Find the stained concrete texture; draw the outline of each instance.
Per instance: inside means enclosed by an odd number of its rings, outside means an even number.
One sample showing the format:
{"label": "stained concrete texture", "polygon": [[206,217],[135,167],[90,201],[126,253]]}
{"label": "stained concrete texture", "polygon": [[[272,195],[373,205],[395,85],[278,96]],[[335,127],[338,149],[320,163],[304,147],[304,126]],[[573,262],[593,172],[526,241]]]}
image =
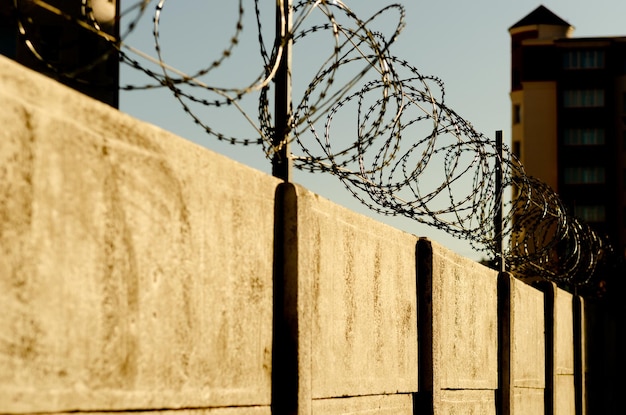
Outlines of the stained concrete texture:
{"label": "stained concrete texture", "polygon": [[535,414],[539,415],[545,413],[545,390],[542,389],[518,387],[513,390],[513,394],[511,406],[512,411],[510,414],[520,415]]}
{"label": "stained concrete texture", "polygon": [[380,395],[356,397],[314,400],[312,406],[312,414],[317,415],[413,415],[413,402],[411,394],[397,394],[393,395]]}
{"label": "stained concrete texture", "polygon": [[[303,414],[336,408],[361,404],[364,400],[347,400],[340,402],[311,402],[317,399],[340,397],[409,393],[417,391],[417,296],[415,274],[415,247],[417,238],[350,211],[316,195],[299,186],[285,185],[284,203],[286,211],[297,214],[285,214],[285,239],[288,307],[284,310],[292,321],[291,334],[298,349],[298,406]],[[406,396],[399,398],[381,398],[380,410],[371,410],[370,414],[409,413],[410,405],[401,405],[407,411],[393,412],[398,400],[405,403]],[[337,409],[336,413],[346,413],[344,409]],[[393,407],[386,407],[388,401]]]}
{"label": "stained concrete texture", "polygon": [[496,403],[494,390],[484,389],[475,390],[469,389],[459,390],[440,390],[438,400],[435,409],[434,414],[459,415],[476,415],[495,414]]}
{"label": "stained concrete texture", "polygon": [[575,408],[574,365],[573,308],[573,295],[559,288],[554,285],[552,290],[554,307],[553,316],[553,373],[554,381],[553,399],[554,415],[575,414]]}
{"label": "stained concrete texture", "polygon": [[519,280],[509,277],[510,284],[510,335],[510,374],[509,387],[513,398],[510,404],[510,415],[540,414],[544,413],[545,374],[545,347],[544,294],[543,292]]}
{"label": "stained concrete texture", "polygon": [[0,280],[0,413],[11,413],[251,406],[257,407],[208,413],[269,413],[271,394],[273,236],[275,179],[199,147],[155,127],[140,122],[0,57]]}
{"label": "stained concrete texture", "polygon": [[[422,344],[420,366],[420,389],[430,390],[432,394],[432,409],[434,414],[468,413],[495,414],[495,392],[498,387],[498,294],[497,272],[456,254],[435,242],[422,237],[418,246],[419,267],[418,272],[420,295],[424,302],[420,310],[422,331],[427,336],[421,338]],[[431,369],[423,367],[431,360]]]}
{"label": "stained concrete texture", "polygon": [[[498,273],[460,256],[433,241],[412,236],[349,211],[298,186],[286,184],[125,115],[0,57],[0,305],[0,413],[147,412],[174,410],[185,415],[269,415],[271,406],[300,414],[413,414],[495,414],[498,383]],[[552,284],[544,294],[511,278],[508,296],[510,303],[510,404],[515,414],[544,413],[543,387],[554,415],[575,413],[573,297]]]}
{"label": "stained concrete texture", "polygon": [[[143,415],[269,415],[270,413],[266,406],[253,407],[239,407],[217,408],[187,409],[165,410],[149,410],[139,412]],[[91,415],[120,415],[120,412],[115,412],[96,411],[88,413]],[[76,412],[61,412],[54,415],[76,415]]]}

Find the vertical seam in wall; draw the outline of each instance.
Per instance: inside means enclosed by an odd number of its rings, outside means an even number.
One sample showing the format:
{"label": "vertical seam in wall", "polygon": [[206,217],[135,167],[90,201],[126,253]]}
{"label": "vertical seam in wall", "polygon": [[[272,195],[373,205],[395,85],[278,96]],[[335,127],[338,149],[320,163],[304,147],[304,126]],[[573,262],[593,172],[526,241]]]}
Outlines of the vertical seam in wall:
{"label": "vertical seam in wall", "polygon": [[417,306],[418,316],[418,393],[414,395],[413,411],[415,415],[433,414],[434,408],[434,390],[433,329],[432,292],[433,252],[431,242],[424,238],[417,240],[416,249]]}
{"label": "vertical seam in wall", "polygon": [[545,386],[544,403],[545,407],[544,412],[545,415],[553,415],[554,411],[554,326],[554,309],[556,290],[553,283],[539,283],[539,288],[544,292],[545,344]]}
{"label": "vertical seam in wall", "polygon": [[498,390],[496,394],[496,413],[499,415],[509,415],[511,412],[511,402],[512,386],[511,381],[512,377],[511,372],[511,338],[512,334],[511,325],[511,283],[510,274],[501,271],[498,276],[498,371]]}
{"label": "vertical seam in wall", "polygon": [[294,185],[287,183],[281,183],[275,191],[274,231],[273,308],[272,381],[271,403],[272,414],[277,415],[295,414],[298,410],[298,389],[299,385],[298,372],[298,318],[297,307],[298,295],[297,262],[298,258],[297,245],[297,216],[297,202]]}

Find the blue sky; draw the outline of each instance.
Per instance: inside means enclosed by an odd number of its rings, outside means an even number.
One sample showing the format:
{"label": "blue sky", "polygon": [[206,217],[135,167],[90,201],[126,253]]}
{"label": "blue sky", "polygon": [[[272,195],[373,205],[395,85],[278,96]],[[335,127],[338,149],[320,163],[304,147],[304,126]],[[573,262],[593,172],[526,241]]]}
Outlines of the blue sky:
{"label": "blue sky", "polygon": [[[503,130],[505,144],[510,136],[510,48],[508,28],[541,4],[574,26],[576,37],[611,36],[626,36],[626,0],[546,0],[542,2],[526,0],[444,0],[426,1],[401,1],[406,10],[406,26],[391,50],[393,54],[418,68],[421,74],[438,76],[445,83],[445,104],[471,123],[479,132],[493,137],[495,130]],[[181,71],[190,73],[207,66],[220,55],[235,32],[238,4],[237,0],[177,0],[165,2],[160,28],[161,47],[165,62]],[[263,171],[270,172],[270,164],[259,147],[244,147],[227,145],[208,135],[192,121],[169,91],[163,90],[122,92],[119,109],[133,116],[159,126],[193,142]],[[379,216],[360,205],[336,179],[326,175],[295,172],[295,181],[331,200],[413,234],[430,237],[462,255],[476,259],[485,255],[474,252],[469,245],[435,229],[408,219]],[[254,22],[253,1],[243,0],[245,11],[240,42],[224,65],[202,80],[209,85],[241,87],[253,81],[261,69]],[[294,47],[294,96],[301,92],[314,72],[329,55],[327,43],[311,41]],[[236,137],[254,137],[254,131],[239,114],[232,112],[216,112],[197,106],[193,111],[206,124]],[[136,30],[125,39],[125,43],[155,57],[151,20],[156,2],[152,3]],[[383,0],[343,0],[359,17],[364,18],[392,2]],[[152,81],[136,69],[122,66],[121,84],[143,84]],[[273,1],[265,0],[265,9],[262,14],[264,33],[269,38],[274,28]],[[377,21],[377,28],[385,32],[395,27],[396,15],[392,11]],[[353,128],[350,119],[335,120],[337,131],[349,137]],[[256,104],[254,98],[243,102],[252,117],[256,119]],[[122,8],[134,1],[122,1]],[[147,61],[140,59],[142,64],[150,65]]]}

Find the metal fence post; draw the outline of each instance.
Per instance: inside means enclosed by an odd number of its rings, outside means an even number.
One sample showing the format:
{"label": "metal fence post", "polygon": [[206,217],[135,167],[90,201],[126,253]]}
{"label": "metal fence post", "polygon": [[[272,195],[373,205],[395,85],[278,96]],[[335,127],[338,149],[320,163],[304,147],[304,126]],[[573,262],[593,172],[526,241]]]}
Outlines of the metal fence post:
{"label": "metal fence post", "polygon": [[497,154],[495,166],[495,176],[496,208],[494,222],[495,239],[496,245],[495,249],[497,262],[497,270],[504,273],[506,269],[504,257],[503,224],[503,179],[503,152],[502,131],[497,129],[496,134],[496,152]]}
{"label": "metal fence post", "polygon": [[292,116],[291,89],[291,61],[293,40],[291,35],[292,25],[292,0],[277,1],[276,18],[276,40],[277,52],[282,46],[282,52],[280,56],[279,67],[275,77],[275,125],[273,141],[274,151],[272,162],[272,172],[273,176],[280,178],[287,182],[291,181],[291,158],[289,144],[290,125]]}

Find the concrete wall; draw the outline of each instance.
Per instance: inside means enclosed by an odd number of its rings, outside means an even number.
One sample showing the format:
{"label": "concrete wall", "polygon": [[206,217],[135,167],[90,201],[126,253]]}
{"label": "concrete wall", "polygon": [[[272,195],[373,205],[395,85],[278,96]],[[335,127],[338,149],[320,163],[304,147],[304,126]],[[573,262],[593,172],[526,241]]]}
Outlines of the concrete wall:
{"label": "concrete wall", "polygon": [[[556,415],[575,413],[575,403],[576,391],[574,387],[574,355],[573,314],[573,295],[562,290],[553,285],[552,289],[547,291],[547,295],[552,295],[551,304],[553,308],[552,330],[553,340],[551,370],[553,394],[553,413]],[[548,372],[547,377],[551,374]]]}
{"label": "concrete wall", "polygon": [[550,285],[541,291],[459,256],[431,240],[410,235],[344,209],[296,185],[287,184],[131,118],[0,57],[0,305],[0,414],[134,411],[199,413],[220,415],[263,414],[419,414],[572,413],[576,388],[572,295]]}
{"label": "concrete wall", "polygon": [[274,196],[277,180],[201,148],[154,127],[148,126],[5,60],[0,60],[0,261],[0,334],[0,412],[7,413],[243,407],[234,413],[269,413],[271,398],[273,238],[274,234]]}
{"label": "concrete wall", "polygon": [[300,187],[286,184],[280,189],[284,212],[292,212],[284,216],[285,288],[285,316],[297,318],[290,325],[288,334],[297,348],[297,378],[285,380],[298,383],[298,413],[329,414],[354,413],[383,414],[412,414],[412,393],[417,392],[417,294],[415,272],[415,237],[347,210]]}
{"label": "concrete wall", "polygon": [[498,387],[498,349],[497,272],[486,268],[470,260],[456,255],[433,241],[421,238],[418,245],[419,270],[418,275],[421,302],[421,330],[420,361],[430,367],[420,367],[420,386],[422,394],[427,394],[421,409],[436,414],[462,413],[467,414],[496,414],[495,392]]}
{"label": "concrete wall", "polygon": [[500,292],[501,300],[500,317],[502,321],[501,330],[501,342],[505,344],[501,348],[502,369],[502,401],[505,409],[503,413],[512,415],[535,414],[539,415],[545,413],[546,365],[545,312],[543,292],[514,278],[508,274],[504,274],[500,276],[501,287]]}

